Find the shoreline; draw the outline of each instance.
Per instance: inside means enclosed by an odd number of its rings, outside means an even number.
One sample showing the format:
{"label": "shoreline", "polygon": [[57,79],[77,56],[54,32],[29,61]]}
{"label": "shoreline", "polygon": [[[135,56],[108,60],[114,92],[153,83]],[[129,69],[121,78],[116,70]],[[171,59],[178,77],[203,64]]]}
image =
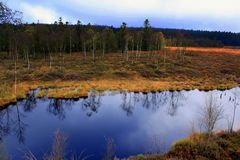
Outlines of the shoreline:
{"label": "shoreline", "polygon": [[[44,59],[31,59],[31,68],[27,69],[25,59],[19,59],[16,72],[13,67],[13,62],[10,58],[1,60],[0,71],[0,78],[2,83],[0,85],[0,106],[7,106],[11,103],[17,102],[17,100],[26,98],[28,91],[39,88],[43,90],[37,96],[42,98],[45,94],[44,89],[51,89],[48,93],[48,97],[53,98],[65,98],[65,99],[86,97],[92,88],[98,91],[111,90],[123,90],[131,92],[145,92],[168,91],[191,90],[197,89],[207,91],[216,89],[223,90],[233,88],[240,85],[240,58],[240,49],[212,48],[198,48],[190,47],[184,48],[185,54],[180,53],[176,47],[167,47],[165,56],[162,54],[165,52],[143,52],[139,57],[135,57],[135,52],[130,52],[128,61],[125,60],[123,56],[118,53],[110,53],[104,58],[98,56],[93,63],[92,57],[84,57],[82,53],[74,53],[71,55],[66,54],[63,67],[60,60],[57,55],[53,56],[52,67],[49,67],[48,60]],[[16,95],[14,84],[15,80],[17,82]]]}
{"label": "shoreline", "polygon": [[[232,88],[239,87],[239,84],[231,80],[229,83],[200,83],[201,80],[195,81],[183,82],[185,81],[166,81],[146,80],[101,80],[79,81],[62,81],[40,82],[25,82],[18,84],[17,89],[18,90],[16,95],[12,94],[7,94],[4,98],[0,98],[0,109],[6,108],[10,105],[15,103],[26,98],[31,90],[41,89],[36,95],[37,98],[44,98],[47,94],[48,98],[57,99],[77,99],[87,97],[90,90],[94,89],[95,90],[101,92],[108,90],[113,91],[121,91],[134,92],[138,93],[139,92],[146,93],[151,92],[174,91],[179,91],[184,90],[188,91],[197,89],[201,91],[222,90],[227,90]],[[13,86],[9,89],[9,93],[14,93],[10,91],[12,91],[14,87]]]}
{"label": "shoreline", "polygon": [[231,160],[234,159],[239,159],[240,155],[239,148],[240,142],[239,144],[240,136],[240,131],[229,132],[227,131],[221,130],[221,131],[213,133],[214,134],[210,135],[206,133],[195,132],[191,134],[187,137],[179,140],[172,144],[171,148],[166,153],[149,155],[139,154],[141,155],[132,156],[127,159],[132,160],[167,160],[184,159],[182,160],[197,159],[201,160],[214,159],[218,160],[227,159]]}

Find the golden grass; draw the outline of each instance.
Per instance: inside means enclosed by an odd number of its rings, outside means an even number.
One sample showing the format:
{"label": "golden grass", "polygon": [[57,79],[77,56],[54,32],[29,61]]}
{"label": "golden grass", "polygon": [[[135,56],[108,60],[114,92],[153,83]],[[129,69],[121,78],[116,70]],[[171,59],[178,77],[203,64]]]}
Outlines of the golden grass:
{"label": "golden grass", "polygon": [[0,106],[4,106],[10,103],[16,102],[17,100],[22,99],[26,97],[28,92],[33,89],[41,88],[41,91],[37,93],[37,97],[39,98],[43,97],[47,95],[50,98],[70,99],[79,98],[87,96],[89,91],[92,89],[99,91],[99,92],[107,90],[113,90],[135,92],[152,92],[170,90],[187,90],[198,89],[202,90],[221,89],[226,89],[231,88],[237,86],[237,83],[227,84],[201,83],[201,80],[185,81],[187,82],[172,81],[171,79],[162,81],[157,81],[141,79],[136,80],[100,80],[78,81],[62,81],[44,82],[26,83],[26,82],[18,84],[17,91],[16,95],[13,94],[13,88],[10,89],[12,94],[0,99]]}
{"label": "golden grass", "polygon": [[[191,52],[206,53],[210,53],[225,54],[235,54],[240,55],[240,49],[223,48],[211,48],[195,47],[181,47],[183,48],[187,51]],[[166,47],[169,49],[173,51],[175,51],[179,49],[179,47]]]}
{"label": "golden grass", "polygon": [[[135,53],[130,53],[129,62],[125,61],[121,54],[113,53],[109,54],[103,59],[98,56],[94,64],[90,56],[86,60],[81,53],[75,53],[71,56],[65,55],[65,63],[62,69],[59,68],[59,59],[56,55],[52,64],[52,70],[48,66],[49,62],[42,59],[31,60],[31,70],[27,71],[25,62],[21,60],[18,64],[18,75],[17,92],[15,96],[14,92],[14,73],[11,59],[0,60],[0,94],[0,106],[3,106],[22,98],[25,98],[28,92],[32,89],[41,88],[42,90],[36,95],[43,98],[46,94],[51,98],[77,98],[87,96],[89,90],[94,89],[99,91],[110,90],[123,90],[137,92],[144,92],[170,90],[183,90],[200,89],[204,90],[219,89],[226,89],[238,86],[240,75],[240,53],[240,49],[212,48],[186,48],[187,52],[183,57],[178,52],[178,48],[172,47],[167,47],[168,52],[164,63],[162,52],[154,53],[143,52],[139,58],[135,59]],[[159,64],[159,69],[157,69],[156,59],[160,53]]]}
{"label": "golden grass", "polygon": [[226,160],[232,160],[239,159],[240,157],[239,151],[240,145],[240,135],[239,131],[231,133],[222,131],[222,133],[218,135],[219,134],[214,134],[210,136],[208,134],[204,133],[195,133],[189,136],[188,138],[182,139],[173,144],[169,151],[168,152],[164,154],[154,155],[142,155],[128,158],[131,160],[175,160],[180,159],[184,160],[195,159],[201,159],[206,160],[204,159]]}

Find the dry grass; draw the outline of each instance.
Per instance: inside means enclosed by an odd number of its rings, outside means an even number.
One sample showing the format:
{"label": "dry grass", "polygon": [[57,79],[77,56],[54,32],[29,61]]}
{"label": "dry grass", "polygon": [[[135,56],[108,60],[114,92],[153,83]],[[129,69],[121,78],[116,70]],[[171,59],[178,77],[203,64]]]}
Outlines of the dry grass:
{"label": "dry grass", "polygon": [[[228,48],[207,48],[197,47],[199,48],[195,47],[186,47],[186,49],[185,47],[186,51],[191,52],[206,53],[210,53],[225,54],[235,54],[240,55],[240,49]],[[173,51],[175,51],[179,48],[177,47],[166,47],[169,49]]]}
{"label": "dry grass", "polygon": [[131,157],[130,160],[191,160],[189,159],[202,160],[235,160],[240,159],[240,155],[238,151],[240,146],[240,133],[238,132],[230,133],[222,131],[221,133],[217,133],[209,137],[209,135],[204,133],[194,133],[187,138],[179,141],[174,144],[173,145],[169,152],[166,153],[161,155],[142,155],[134,157]]}
{"label": "dry grass", "polygon": [[184,49],[184,54],[180,53],[178,48],[166,48],[166,56],[164,61],[164,52],[142,52],[140,57],[136,58],[134,53],[130,53],[129,61],[125,61],[120,53],[113,53],[109,54],[104,58],[98,57],[94,63],[90,56],[85,60],[82,53],[75,53],[71,56],[65,54],[64,66],[60,67],[59,57],[54,56],[51,70],[48,66],[49,60],[40,59],[30,60],[31,65],[31,69],[27,70],[26,62],[21,60],[17,63],[18,67],[17,74],[18,79],[17,88],[17,95],[14,94],[14,69],[12,60],[8,59],[0,60],[0,106],[6,105],[17,100],[25,97],[29,90],[38,88],[49,89],[47,93],[44,89],[38,94],[38,98],[47,95],[52,98],[78,98],[83,96],[87,96],[89,89],[95,89],[100,91],[109,90],[124,90],[138,92],[160,91],[164,90],[199,89],[207,90],[214,89],[225,89],[237,86],[240,78],[240,54],[235,54],[240,52],[240,49],[210,48],[188,48]]}

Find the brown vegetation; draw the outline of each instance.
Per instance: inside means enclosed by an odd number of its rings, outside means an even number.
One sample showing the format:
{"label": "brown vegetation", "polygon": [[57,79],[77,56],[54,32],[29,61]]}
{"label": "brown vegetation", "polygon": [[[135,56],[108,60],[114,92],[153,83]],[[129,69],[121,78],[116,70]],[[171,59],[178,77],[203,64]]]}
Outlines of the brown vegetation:
{"label": "brown vegetation", "polygon": [[240,159],[240,155],[239,151],[240,145],[240,133],[238,132],[230,133],[224,132],[220,132],[213,135],[210,138],[208,134],[199,133],[195,133],[191,135],[187,138],[179,141],[174,144],[168,153],[161,155],[151,155],[153,156],[142,155],[135,157],[130,158],[130,160],[191,160],[233,160]]}
{"label": "brown vegetation", "polygon": [[[142,92],[152,91],[190,89],[202,89],[206,90],[215,89],[225,89],[234,87],[239,85],[238,81],[240,77],[240,54],[228,54],[229,50],[234,50],[235,53],[240,52],[239,49],[212,49],[196,48],[197,51],[189,51],[193,48],[167,48],[160,52],[155,51],[149,52],[142,52],[136,56],[135,51],[129,53],[128,61],[119,53],[107,54],[104,59],[96,53],[94,64],[91,57],[85,58],[83,53],[74,53],[65,56],[64,63],[64,67],[60,67],[60,61],[61,57],[56,56],[52,57],[52,64],[50,69],[48,59],[31,59],[31,70],[28,69],[28,63],[20,58],[17,63],[17,78],[16,95],[14,85],[15,78],[14,65],[12,59],[0,59],[0,106],[6,105],[17,100],[25,97],[29,90],[39,88],[48,89],[48,96],[54,98],[78,98],[82,96],[86,96],[90,89],[105,90],[107,89],[114,90],[143,91]],[[37,95],[40,97],[44,96],[47,92],[43,90]],[[214,50],[220,51],[215,53]],[[205,52],[206,49],[210,52]]]}
{"label": "brown vegetation", "polygon": [[[224,54],[240,54],[240,49],[236,48],[226,48],[228,47],[224,48],[211,48],[195,47],[187,47],[185,48],[187,52],[196,52],[201,53],[199,52],[204,53],[209,53]],[[166,47],[173,51],[175,51],[179,48],[177,47]]]}

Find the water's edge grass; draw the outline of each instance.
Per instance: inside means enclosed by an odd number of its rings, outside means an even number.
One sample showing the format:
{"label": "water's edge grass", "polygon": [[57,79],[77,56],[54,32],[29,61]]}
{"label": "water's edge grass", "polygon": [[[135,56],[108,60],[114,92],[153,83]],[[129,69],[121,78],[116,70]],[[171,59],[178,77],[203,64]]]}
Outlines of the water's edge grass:
{"label": "water's edge grass", "polygon": [[233,160],[240,159],[240,132],[238,131],[234,132],[220,131],[212,135],[208,135],[207,133],[193,133],[188,137],[184,139],[178,141],[173,144],[171,148],[168,152],[164,154],[154,155],[140,155],[134,156],[129,158],[129,160],[184,160],[211,160],[215,159],[216,160]]}
{"label": "water's edge grass", "polygon": [[26,98],[31,90],[40,89],[40,91],[36,94],[37,98],[41,98],[47,96],[48,98],[65,99],[76,99],[86,97],[88,96],[88,92],[93,89],[97,91],[102,92],[107,90],[116,91],[141,92],[145,93],[150,92],[172,91],[191,90],[196,89],[206,91],[215,90],[226,90],[240,86],[236,83],[232,82],[220,84],[210,83],[203,83],[195,81],[187,81],[183,82],[175,81],[158,81],[146,80],[103,80],[81,81],[63,81],[41,82],[27,82],[21,83],[17,85],[17,90],[16,94],[13,93],[14,85],[7,88],[8,92],[4,97],[0,98],[0,108],[4,108],[11,104],[15,103],[18,101]]}

